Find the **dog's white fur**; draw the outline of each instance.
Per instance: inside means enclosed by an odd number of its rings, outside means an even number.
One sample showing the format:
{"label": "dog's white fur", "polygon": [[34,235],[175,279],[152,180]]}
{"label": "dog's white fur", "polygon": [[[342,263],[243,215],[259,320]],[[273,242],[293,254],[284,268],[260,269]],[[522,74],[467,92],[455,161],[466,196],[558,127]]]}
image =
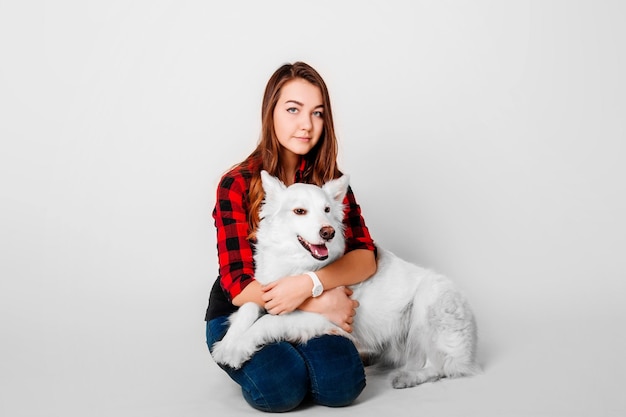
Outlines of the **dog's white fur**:
{"label": "dog's white fur", "polygon": [[[230,317],[231,326],[224,338],[213,346],[213,358],[219,363],[238,368],[262,346],[275,341],[303,342],[322,334],[340,334],[352,339],[361,353],[395,369],[391,385],[396,388],[410,387],[444,377],[456,377],[476,374],[479,369],[475,359],[477,334],[474,317],[466,299],[448,278],[400,259],[391,252],[378,247],[377,272],[367,280],[351,287],[354,291],[353,298],[359,301],[352,334],[348,334],[319,314],[297,311],[282,315],[263,314],[263,310],[255,303],[246,303]],[[342,225],[344,210],[342,202],[348,189],[348,175],[330,181],[322,187],[298,183],[288,187],[263,170],[262,182],[266,195],[260,214],[255,259],[256,266],[255,279],[264,285],[282,277],[316,270],[334,261],[343,254],[345,244]],[[329,257],[318,261],[299,241],[298,236],[310,243],[327,247]],[[337,232],[329,242],[320,236],[321,228],[329,226]]]}

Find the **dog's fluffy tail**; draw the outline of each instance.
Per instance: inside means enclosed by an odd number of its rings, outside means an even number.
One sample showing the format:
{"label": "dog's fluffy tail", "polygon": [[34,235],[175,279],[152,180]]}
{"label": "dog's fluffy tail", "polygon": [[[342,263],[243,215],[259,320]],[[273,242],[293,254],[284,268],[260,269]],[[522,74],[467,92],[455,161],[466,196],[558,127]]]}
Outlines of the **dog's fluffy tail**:
{"label": "dog's fluffy tail", "polygon": [[475,321],[471,310],[464,297],[442,277],[438,277],[431,294],[423,294],[423,299],[417,299],[413,307],[411,325],[408,332],[404,364],[395,374],[391,384],[396,388],[404,388],[444,378],[454,378],[474,375],[479,372],[480,368],[476,361],[476,342],[477,334]]}

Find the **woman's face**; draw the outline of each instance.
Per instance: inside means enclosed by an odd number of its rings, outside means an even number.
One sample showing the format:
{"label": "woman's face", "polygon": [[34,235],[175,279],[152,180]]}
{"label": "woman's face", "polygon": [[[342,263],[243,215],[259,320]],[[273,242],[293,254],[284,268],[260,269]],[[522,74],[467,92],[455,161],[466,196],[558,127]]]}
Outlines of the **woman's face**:
{"label": "woman's face", "polygon": [[274,130],[282,149],[283,156],[301,156],[307,154],[318,142],[323,130],[323,103],[321,91],[318,87],[303,79],[297,78],[284,84],[273,113],[274,123]]}

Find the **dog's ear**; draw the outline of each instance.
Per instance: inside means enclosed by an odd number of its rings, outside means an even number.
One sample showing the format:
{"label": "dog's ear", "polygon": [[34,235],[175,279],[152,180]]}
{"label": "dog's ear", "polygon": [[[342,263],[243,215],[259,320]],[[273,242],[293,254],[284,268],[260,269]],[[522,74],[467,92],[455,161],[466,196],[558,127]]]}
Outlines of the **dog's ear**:
{"label": "dog's ear", "polygon": [[284,183],[277,178],[271,175],[267,171],[263,170],[261,172],[261,177],[263,189],[267,195],[271,195],[277,191],[281,191],[286,189]]}
{"label": "dog's ear", "polygon": [[341,203],[346,195],[349,183],[349,177],[346,173],[339,178],[329,181],[323,185],[322,189],[333,199]]}
{"label": "dog's ear", "polygon": [[280,209],[280,194],[287,188],[284,183],[277,178],[271,175],[267,171],[263,170],[260,173],[262,182],[262,186],[265,193],[265,197],[260,209],[259,215],[261,219],[273,216]]}

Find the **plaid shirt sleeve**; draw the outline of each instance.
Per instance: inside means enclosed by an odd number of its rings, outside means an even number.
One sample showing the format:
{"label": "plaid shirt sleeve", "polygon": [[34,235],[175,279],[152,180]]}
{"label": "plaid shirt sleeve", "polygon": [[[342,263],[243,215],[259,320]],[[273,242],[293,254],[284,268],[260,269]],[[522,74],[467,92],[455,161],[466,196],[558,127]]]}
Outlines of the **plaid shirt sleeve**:
{"label": "plaid shirt sleeve", "polygon": [[254,280],[254,267],[252,246],[248,240],[247,199],[248,188],[245,177],[231,173],[223,176],[217,188],[216,205],[213,212],[213,216],[217,233],[217,247],[219,267],[219,278],[221,286],[225,294],[230,301],[240,293],[248,284]]}
{"label": "plaid shirt sleeve", "polygon": [[346,253],[356,249],[366,249],[376,252],[376,247],[362,216],[360,207],[357,203],[351,187],[349,187],[344,200],[345,210],[344,217],[344,221],[346,244]]}

